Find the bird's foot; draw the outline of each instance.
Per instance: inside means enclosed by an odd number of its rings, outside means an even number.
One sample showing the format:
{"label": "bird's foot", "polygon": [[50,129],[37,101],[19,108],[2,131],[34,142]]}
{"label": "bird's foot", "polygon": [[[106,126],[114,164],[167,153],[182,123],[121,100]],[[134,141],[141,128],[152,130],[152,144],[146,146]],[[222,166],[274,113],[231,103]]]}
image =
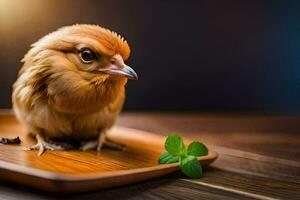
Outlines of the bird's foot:
{"label": "bird's foot", "polygon": [[68,150],[73,148],[73,146],[69,144],[65,143],[60,143],[46,142],[44,138],[42,136],[38,135],[36,136],[37,142],[35,145],[28,147],[25,148],[25,150],[29,151],[33,150],[37,150],[39,151],[38,154],[39,156],[43,154],[46,150]]}
{"label": "bird's foot", "polygon": [[84,151],[96,149],[98,151],[102,151],[100,150],[104,147],[107,147],[113,149],[121,151],[124,151],[126,148],[123,144],[119,144],[109,140],[105,138],[105,134],[100,134],[99,138],[96,140],[88,141],[86,142],[82,142],[81,145],[80,149]]}

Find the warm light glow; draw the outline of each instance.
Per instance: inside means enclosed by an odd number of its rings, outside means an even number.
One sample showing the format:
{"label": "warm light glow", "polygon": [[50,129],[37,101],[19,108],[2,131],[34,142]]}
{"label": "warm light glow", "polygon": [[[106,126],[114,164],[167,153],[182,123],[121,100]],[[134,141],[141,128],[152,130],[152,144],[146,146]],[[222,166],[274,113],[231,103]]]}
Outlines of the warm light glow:
{"label": "warm light glow", "polygon": [[14,0],[0,0],[0,25],[1,29],[6,29],[12,27],[16,25],[21,21],[17,20],[22,16],[22,7],[24,6],[24,2],[26,1]]}
{"label": "warm light glow", "polygon": [[0,30],[4,31],[4,32],[8,33],[11,31],[20,31],[20,29],[25,28],[26,28],[28,24],[32,24],[37,17],[41,17],[45,18],[49,17],[49,13],[48,10],[49,6],[47,2],[46,1],[30,0],[31,1],[23,0],[0,0]]}

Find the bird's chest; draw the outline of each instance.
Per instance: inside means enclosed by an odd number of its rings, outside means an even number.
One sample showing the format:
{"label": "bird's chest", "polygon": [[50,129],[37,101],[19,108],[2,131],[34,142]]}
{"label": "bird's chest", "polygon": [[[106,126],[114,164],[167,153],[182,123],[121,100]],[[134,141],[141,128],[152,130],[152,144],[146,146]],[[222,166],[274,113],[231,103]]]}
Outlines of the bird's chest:
{"label": "bird's chest", "polygon": [[103,109],[96,112],[88,114],[63,114],[54,112],[50,112],[44,113],[44,116],[41,116],[40,119],[44,119],[39,122],[39,126],[44,129],[45,135],[50,138],[65,139],[79,140],[96,138],[103,130],[110,128],[113,124],[116,118],[116,114],[109,112],[108,109]]}
{"label": "bird's chest", "polygon": [[111,127],[114,123],[116,118],[116,114],[108,111],[106,108],[102,110],[91,114],[75,116],[70,123],[72,130],[70,135],[75,139],[75,138],[82,139],[88,139],[97,137],[100,133]]}

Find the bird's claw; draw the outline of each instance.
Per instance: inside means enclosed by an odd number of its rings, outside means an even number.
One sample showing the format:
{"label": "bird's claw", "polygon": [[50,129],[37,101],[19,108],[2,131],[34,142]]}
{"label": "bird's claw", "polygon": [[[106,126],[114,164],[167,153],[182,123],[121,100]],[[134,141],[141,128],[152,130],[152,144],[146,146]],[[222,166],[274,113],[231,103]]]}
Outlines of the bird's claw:
{"label": "bird's claw", "polygon": [[121,151],[124,151],[126,149],[125,145],[116,143],[106,139],[100,138],[99,139],[85,142],[82,142],[81,145],[80,149],[84,151],[96,149],[99,153],[103,147],[107,147],[113,149]]}
{"label": "bird's claw", "polygon": [[104,146],[105,146],[109,148],[121,151],[125,151],[126,150],[126,146],[122,144],[116,143],[115,142],[106,140],[103,145]]}
{"label": "bird's claw", "polygon": [[89,150],[96,149],[97,145],[98,147],[98,141],[96,140],[92,140],[94,141],[81,142],[80,149],[80,150],[85,151]]}
{"label": "bird's claw", "polygon": [[38,142],[38,143],[32,146],[28,147],[25,148],[25,150],[29,151],[33,150],[37,150],[39,151],[38,155],[40,156],[41,155],[47,150],[64,150],[64,148],[63,147],[58,145],[52,144],[45,142]]}
{"label": "bird's claw", "polygon": [[46,142],[42,137],[38,136],[37,137],[37,143],[34,145],[29,147],[25,147],[25,149],[23,150],[29,151],[33,150],[37,150],[39,151],[38,155],[40,156],[41,155],[47,150],[53,151],[54,150],[68,150],[73,148],[73,146],[69,144],[65,143],[58,143]]}

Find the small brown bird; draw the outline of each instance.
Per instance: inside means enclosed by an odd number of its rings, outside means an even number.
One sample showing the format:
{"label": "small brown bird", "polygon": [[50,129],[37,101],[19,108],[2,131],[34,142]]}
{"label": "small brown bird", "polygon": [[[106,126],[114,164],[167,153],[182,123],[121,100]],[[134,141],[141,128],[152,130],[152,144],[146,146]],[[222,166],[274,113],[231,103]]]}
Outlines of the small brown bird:
{"label": "small brown bird", "polygon": [[130,53],[130,49],[126,40],[116,33],[96,25],[89,25],[83,24],[64,27],[47,35],[32,45],[32,47],[22,60],[24,64],[20,70],[16,81],[13,86],[13,93],[12,97],[14,110],[17,117],[26,127],[29,133],[35,136],[37,140],[37,144],[27,149],[32,150],[39,150],[39,156],[46,150],[59,150],[67,148],[52,141],[58,140],[61,141],[83,141],[81,149],[85,150],[92,149],[97,149],[99,152],[104,144],[110,146],[118,148],[119,145],[110,141],[105,138],[105,134],[108,129],[112,127],[118,115],[122,108],[125,97],[125,86],[128,79],[138,79],[137,75],[135,71],[124,63],[128,58]]}

